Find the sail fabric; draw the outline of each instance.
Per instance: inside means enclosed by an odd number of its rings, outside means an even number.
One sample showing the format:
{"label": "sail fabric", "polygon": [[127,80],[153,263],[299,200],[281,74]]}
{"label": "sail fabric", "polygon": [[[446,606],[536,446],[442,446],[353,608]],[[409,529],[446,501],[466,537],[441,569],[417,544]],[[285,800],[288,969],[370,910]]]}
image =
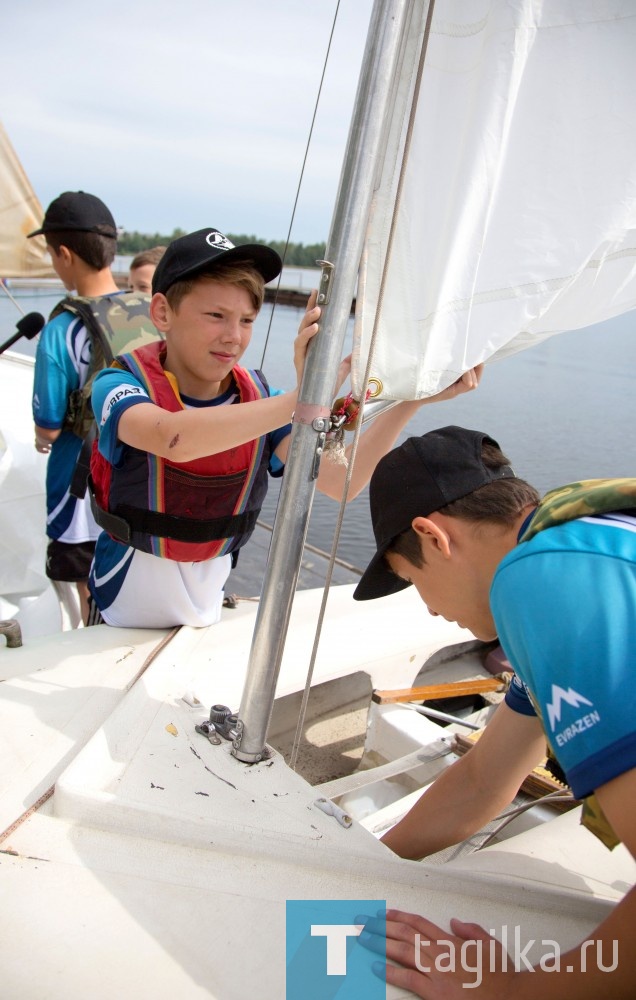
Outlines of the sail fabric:
{"label": "sail fabric", "polygon": [[[580,329],[636,307],[636,130],[633,111],[636,86],[636,3],[624,0],[436,0],[417,108],[387,269],[371,376],[381,381],[383,398],[420,399],[440,391],[477,363],[497,359],[529,347],[561,331]],[[352,382],[355,395],[362,391],[399,174],[416,68],[405,61],[378,190],[375,194],[359,278],[355,322]],[[421,42],[427,3],[419,1],[413,17],[413,38]]]}
{"label": "sail fabric", "polygon": [[46,248],[44,236],[27,239],[27,234],[40,227],[44,214],[40,202],[36,196],[2,125],[0,123],[0,281],[5,278],[46,278],[55,277]]}

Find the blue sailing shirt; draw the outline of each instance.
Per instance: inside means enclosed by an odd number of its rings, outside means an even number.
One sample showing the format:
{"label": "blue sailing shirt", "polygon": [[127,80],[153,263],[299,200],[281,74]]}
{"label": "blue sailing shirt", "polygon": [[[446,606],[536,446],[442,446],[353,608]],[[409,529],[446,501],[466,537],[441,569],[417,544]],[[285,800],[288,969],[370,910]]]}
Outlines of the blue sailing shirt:
{"label": "blue sailing shirt", "polygon": [[636,720],[634,690],[634,650],[636,643],[636,516],[619,512],[580,518],[542,530],[510,552],[498,566],[490,592],[490,602],[500,642],[519,677],[505,698],[510,708],[529,715],[535,712],[524,688],[525,684],[539,707],[548,739],[576,797],[583,798],[605,783],[636,766]]}
{"label": "blue sailing shirt", "polygon": [[[45,429],[58,430],[63,426],[70,393],[85,384],[91,355],[91,343],[86,329],[80,319],[69,312],[64,311],[47,323],[40,334],[36,355],[32,409],[35,424]],[[50,538],[70,543],[86,542],[96,539],[100,530],[93,519],[87,502],[78,500],[69,494],[69,488],[82,443],[81,439],[70,431],[64,429],[51,446],[46,471],[47,533]]]}

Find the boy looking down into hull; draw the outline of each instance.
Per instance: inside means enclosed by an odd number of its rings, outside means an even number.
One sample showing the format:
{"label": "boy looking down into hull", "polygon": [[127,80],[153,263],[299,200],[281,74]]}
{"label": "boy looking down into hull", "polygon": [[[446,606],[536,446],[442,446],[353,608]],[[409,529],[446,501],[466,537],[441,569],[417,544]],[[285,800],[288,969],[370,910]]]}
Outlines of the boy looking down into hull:
{"label": "boy looking down into hull", "polygon": [[[358,600],[375,599],[414,585],[430,613],[458,623],[486,642],[498,638],[517,675],[474,748],[448,768],[381,840],[397,854],[416,860],[469,838],[511,802],[525,777],[545,756],[547,742],[576,798],[584,800],[581,822],[611,850],[619,841],[636,857],[636,733],[633,672],[636,637],[636,479],[589,480],[564,486],[541,499],[534,488],[516,476],[495,440],[483,433],[451,426],[408,440],[381,459],[370,481],[370,505],[377,550],[353,595]],[[399,965],[387,964],[381,972],[388,983],[412,990],[419,998],[458,998],[477,985],[467,968],[449,967],[448,956],[470,945],[470,955],[484,955],[484,976],[474,996],[499,999],[633,997],[636,993],[636,962],[630,945],[636,914],[636,889],[632,888],[588,939],[561,956],[559,971],[537,966],[519,973],[483,927],[455,919],[449,932],[421,916],[389,910],[385,920],[370,919],[359,941]],[[610,967],[615,944],[619,963]]]}

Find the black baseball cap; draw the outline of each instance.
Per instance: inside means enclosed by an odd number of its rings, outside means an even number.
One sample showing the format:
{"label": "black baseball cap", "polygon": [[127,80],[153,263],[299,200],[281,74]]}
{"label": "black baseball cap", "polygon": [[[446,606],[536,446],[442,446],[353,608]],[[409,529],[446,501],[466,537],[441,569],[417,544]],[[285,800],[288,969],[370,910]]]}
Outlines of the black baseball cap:
{"label": "black baseball cap", "polygon": [[352,595],[357,600],[369,600],[399,592],[411,585],[393,574],[384,559],[387,548],[404,531],[409,528],[415,516],[426,516],[498,479],[516,478],[512,468],[506,465],[491,470],[482,462],[482,443],[487,440],[499,448],[499,444],[486,434],[456,426],[448,426],[417,437],[412,437],[380,459],[370,481],[370,509],[377,550]]}
{"label": "black baseball cap", "polygon": [[51,232],[71,230],[96,233],[117,239],[117,230],[114,218],[108,208],[97,196],[81,191],[65,192],[51,202],[46,211],[43,222],[40,228],[28,234],[28,238]]}
{"label": "black baseball cap", "polygon": [[160,292],[165,294],[170,287],[178,281],[192,277],[202,271],[213,270],[214,265],[222,263],[251,265],[261,275],[266,283],[277,277],[282,268],[282,260],[274,250],[264,245],[256,244],[245,244],[236,246],[225,236],[216,229],[208,227],[179,238],[169,244],[153,275],[152,286],[153,294]]}

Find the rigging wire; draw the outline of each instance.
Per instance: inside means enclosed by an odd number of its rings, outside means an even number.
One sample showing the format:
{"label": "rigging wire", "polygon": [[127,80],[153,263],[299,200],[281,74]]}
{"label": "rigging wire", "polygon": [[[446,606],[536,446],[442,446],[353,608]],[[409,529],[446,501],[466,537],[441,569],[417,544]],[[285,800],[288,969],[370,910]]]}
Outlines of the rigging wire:
{"label": "rigging wire", "polygon": [[[294,221],[312,138],[331,48],[340,6],[340,0],[337,0],[326,50],[318,89],[304,153],[287,234],[282,260],[283,267],[289,247],[291,233]],[[282,278],[282,268],[281,268],[274,295],[274,300],[270,314],[261,360],[260,367],[263,368],[279,292]]]}
{"label": "rigging wire", "polygon": [[6,285],[4,280],[0,279],[0,287],[10,300],[15,306],[22,315],[25,315],[25,311],[22,307],[9,291]]}
{"label": "rigging wire", "polygon": [[370,382],[374,351],[378,332],[379,322],[386,286],[388,267],[395,235],[397,214],[403,192],[407,161],[410,149],[421,84],[435,4],[435,0],[429,0],[413,93],[392,217],[387,243],[387,247],[379,289],[378,302],[370,342],[369,354],[363,382],[364,390],[361,394],[359,415],[350,452],[342,499],[340,503],[332,547],[314,639],[290,760],[290,767],[295,771],[315,664],[326,608],[336,554],[360,435],[363,424],[366,391]]}

